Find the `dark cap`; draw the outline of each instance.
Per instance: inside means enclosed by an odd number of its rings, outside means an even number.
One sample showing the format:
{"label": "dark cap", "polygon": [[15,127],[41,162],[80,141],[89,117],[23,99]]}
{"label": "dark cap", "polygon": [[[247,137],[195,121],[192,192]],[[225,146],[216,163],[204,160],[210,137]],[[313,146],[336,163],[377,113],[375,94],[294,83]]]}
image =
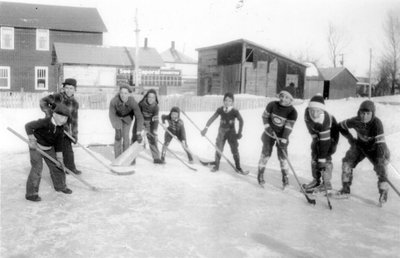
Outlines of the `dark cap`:
{"label": "dark cap", "polygon": [[231,101],[234,101],[234,95],[232,93],[228,92],[226,93],[225,94],[223,100],[226,101],[224,100],[228,97],[233,100]]}
{"label": "dark cap", "polygon": [[77,85],[77,81],[75,79],[71,78],[67,78],[62,84],[63,86],[67,85],[71,85],[75,87],[76,89]]}
{"label": "dark cap", "polygon": [[66,105],[60,103],[58,104],[57,104],[54,110],[54,113],[68,117],[70,117],[70,111]]}

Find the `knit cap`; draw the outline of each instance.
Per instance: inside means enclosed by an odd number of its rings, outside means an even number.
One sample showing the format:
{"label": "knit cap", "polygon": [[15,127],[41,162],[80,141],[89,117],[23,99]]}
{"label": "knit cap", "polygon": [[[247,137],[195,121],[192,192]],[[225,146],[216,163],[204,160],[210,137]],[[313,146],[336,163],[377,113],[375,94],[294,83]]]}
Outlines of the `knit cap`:
{"label": "knit cap", "polygon": [[54,113],[56,113],[63,116],[70,117],[70,112],[69,108],[65,105],[60,103],[61,104],[57,104],[54,110]]}
{"label": "knit cap", "polygon": [[325,110],[325,106],[324,99],[321,95],[316,95],[314,96],[310,99],[310,101],[308,107],[311,108],[318,108],[324,110]]}

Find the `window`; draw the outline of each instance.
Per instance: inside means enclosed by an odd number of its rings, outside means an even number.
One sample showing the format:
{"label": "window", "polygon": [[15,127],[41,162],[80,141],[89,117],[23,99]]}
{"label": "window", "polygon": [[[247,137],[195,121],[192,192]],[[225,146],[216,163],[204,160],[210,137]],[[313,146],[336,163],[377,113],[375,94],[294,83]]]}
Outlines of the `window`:
{"label": "window", "polygon": [[1,49],[14,49],[14,28],[10,27],[1,27],[1,32],[0,30],[1,38]]}
{"label": "window", "polygon": [[35,67],[35,90],[47,90],[48,88],[48,67]]}
{"label": "window", "polygon": [[0,89],[10,89],[10,67],[2,66],[0,66]]}
{"label": "window", "polygon": [[49,30],[45,29],[37,29],[36,32],[36,50],[43,51],[48,51],[49,49]]}

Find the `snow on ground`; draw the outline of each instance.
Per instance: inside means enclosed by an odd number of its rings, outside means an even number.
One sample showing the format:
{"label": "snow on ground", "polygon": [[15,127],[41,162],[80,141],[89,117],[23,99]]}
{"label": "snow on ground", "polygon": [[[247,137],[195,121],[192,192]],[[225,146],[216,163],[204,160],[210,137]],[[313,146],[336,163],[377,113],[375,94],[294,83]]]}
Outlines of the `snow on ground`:
{"label": "snow on ground", "polygon": [[[207,167],[196,165],[197,172],[190,171],[171,155],[167,156],[167,164],[162,166],[152,164],[148,150],[137,159],[136,174],[129,176],[113,176],[82,149],[75,148],[76,163],[83,172],[82,178],[100,189],[94,192],[72,177],[68,177],[68,185],[74,191],[72,195],[64,195],[53,190],[47,167],[44,168],[40,191],[41,203],[34,203],[24,200],[26,180],[30,169],[29,156],[25,144],[5,129],[8,125],[25,136],[24,123],[43,116],[39,109],[33,110],[0,108],[1,197],[1,257],[378,257],[397,257],[400,252],[400,198],[391,190],[389,194],[389,202],[382,208],[377,207],[378,192],[376,186],[377,179],[370,163],[364,160],[355,170],[352,197],[348,200],[331,200],[333,211],[328,210],[325,197],[318,197],[316,207],[310,206],[298,189],[294,177],[290,177],[291,187],[283,192],[281,187],[279,167],[275,151],[268,165],[266,176],[267,183],[265,189],[260,188],[256,182],[256,168],[261,149],[260,137],[263,130],[261,119],[262,109],[250,110],[241,110],[245,123],[243,137],[240,141],[240,151],[243,167],[251,171],[249,176],[236,175],[226,162],[222,163],[220,173],[210,173]],[[382,119],[392,156],[389,177],[396,187],[400,189],[400,177],[394,169],[400,168],[400,120],[400,97],[377,98],[377,116]],[[309,148],[311,139],[302,119],[307,102],[295,106],[300,116],[290,139],[289,157],[302,182],[308,182],[311,176],[309,170],[310,157]],[[84,145],[96,143],[111,144],[114,136],[108,117],[108,110],[81,110],[79,119],[80,141]],[[183,116],[188,136],[189,148],[204,159],[213,159],[214,152],[208,143]],[[365,99],[327,100],[327,109],[340,121],[355,115],[359,105]],[[333,188],[340,189],[341,160],[348,147],[347,142],[342,136],[334,159]],[[212,113],[208,112],[189,113],[194,121],[202,128]],[[218,125],[217,120],[209,129],[207,136],[214,142]],[[172,142],[170,147],[186,160],[186,156],[177,143]],[[102,153],[109,159],[112,154],[110,148]],[[228,145],[224,153],[231,158]],[[159,136],[163,140],[163,132],[160,127]]]}

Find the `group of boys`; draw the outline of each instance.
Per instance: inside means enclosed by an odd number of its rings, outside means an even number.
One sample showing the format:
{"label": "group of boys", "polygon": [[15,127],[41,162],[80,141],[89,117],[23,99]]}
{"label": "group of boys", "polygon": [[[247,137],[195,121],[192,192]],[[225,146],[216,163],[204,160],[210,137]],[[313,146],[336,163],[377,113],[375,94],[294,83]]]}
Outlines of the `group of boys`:
{"label": "group of boys", "polygon": [[[338,194],[345,195],[350,194],[354,168],[366,157],[370,160],[378,177],[379,202],[383,203],[387,201],[388,188],[386,167],[390,156],[384,137],[382,121],[375,115],[375,104],[368,99],[360,105],[357,116],[338,123],[326,110],[323,96],[317,95],[312,97],[305,112],[304,119],[308,130],[312,138],[311,149],[311,169],[313,180],[303,186],[306,191],[313,192],[328,191],[332,189],[332,155],[335,153],[339,138],[339,132],[349,140],[350,148],[343,159],[342,172],[342,188]],[[40,103],[40,107],[45,113],[47,117],[26,124],[26,131],[28,135],[32,168],[28,177],[26,199],[33,201],[41,201],[38,195],[43,156],[35,150],[39,148],[58,160],[57,165],[44,158],[49,167],[55,190],[69,194],[73,192],[65,185],[65,167],[77,174],[82,174],[76,168],[71,143],[76,143],[78,136],[78,113],[79,105],[74,96],[76,85],[76,79],[66,79],[63,85],[63,91],[43,98]],[[188,149],[184,125],[178,107],[173,107],[168,115],[162,115],[162,123],[167,123],[161,157],[157,145],[158,111],[159,111],[157,95],[154,90],[149,90],[138,104],[130,94],[131,90],[129,86],[121,86],[118,93],[110,102],[109,117],[115,132],[114,152],[116,158],[134,142],[143,143],[142,130],[146,131],[155,164],[165,164],[165,154],[172,137],[176,136],[187,153],[189,162],[193,162],[193,158]],[[279,100],[270,102],[266,107],[262,115],[264,130],[261,138],[263,145],[259,161],[257,178],[260,185],[265,185],[264,175],[265,169],[275,144],[277,145],[282,177],[282,183],[284,187],[289,184],[287,152],[289,139],[298,115],[293,105],[293,97],[290,91],[283,90],[278,94]],[[205,136],[210,125],[220,116],[220,122],[216,144],[215,160],[211,171],[215,172],[219,170],[221,155],[227,140],[229,142],[237,173],[246,174],[241,167],[238,147],[242,134],[244,121],[239,111],[233,107],[234,97],[233,93],[226,93],[223,98],[223,105],[211,116],[200,135]],[[130,127],[134,119],[132,141],[129,140]],[[358,138],[353,137],[348,129],[355,129]],[[237,133],[235,127],[236,120],[240,123]]]}

